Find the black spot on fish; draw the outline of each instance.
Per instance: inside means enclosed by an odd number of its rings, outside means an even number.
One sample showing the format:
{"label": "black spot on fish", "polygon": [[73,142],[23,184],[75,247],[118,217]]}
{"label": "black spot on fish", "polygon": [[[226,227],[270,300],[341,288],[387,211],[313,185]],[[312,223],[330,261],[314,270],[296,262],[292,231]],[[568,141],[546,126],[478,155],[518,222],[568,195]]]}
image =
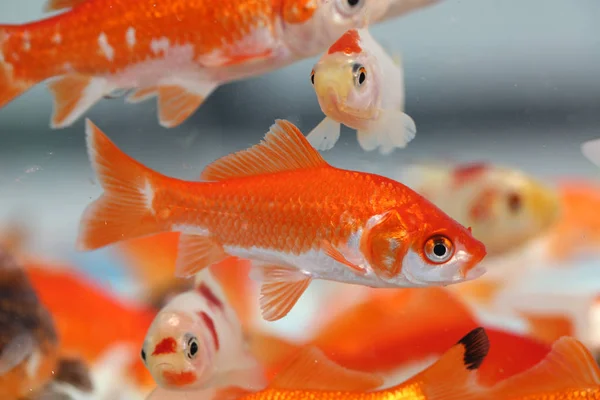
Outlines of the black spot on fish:
{"label": "black spot on fish", "polygon": [[464,346],[464,364],[468,370],[473,370],[478,369],[487,355],[490,347],[489,340],[484,328],[478,327],[471,331],[456,343]]}

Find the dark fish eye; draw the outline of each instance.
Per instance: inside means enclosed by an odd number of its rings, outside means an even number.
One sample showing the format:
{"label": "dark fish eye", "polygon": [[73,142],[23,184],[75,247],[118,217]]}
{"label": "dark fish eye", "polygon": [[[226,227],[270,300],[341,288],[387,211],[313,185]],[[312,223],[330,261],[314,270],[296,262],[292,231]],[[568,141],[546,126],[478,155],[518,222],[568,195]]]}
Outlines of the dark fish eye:
{"label": "dark fish eye", "polygon": [[347,0],[347,4],[351,7],[353,7],[357,6],[360,2],[362,0]]}
{"label": "dark fish eye", "polygon": [[519,211],[521,209],[522,205],[521,197],[519,194],[515,193],[511,193],[508,197],[508,206],[510,210],[510,211],[515,213]]}
{"label": "dark fish eye", "polygon": [[146,355],[144,350],[142,347],[141,353],[141,357],[144,362],[146,362]]}
{"label": "dark fish eye", "polygon": [[315,75],[314,68],[311,72],[311,76],[310,77],[312,85],[314,85]]}
{"label": "dark fish eye", "polygon": [[362,86],[366,80],[367,76],[367,71],[365,67],[361,64],[355,63],[352,68],[356,87],[361,86]]}
{"label": "dark fish eye", "polygon": [[190,335],[190,336],[187,342],[187,348],[186,355],[190,360],[195,358],[197,356],[199,349],[198,339],[194,336]]}
{"label": "dark fish eye", "polygon": [[426,241],[424,248],[424,252],[427,259],[433,263],[438,264],[446,262],[451,259],[454,253],[454,247],[451,241],[447,238],[443,236],[434,236]]}

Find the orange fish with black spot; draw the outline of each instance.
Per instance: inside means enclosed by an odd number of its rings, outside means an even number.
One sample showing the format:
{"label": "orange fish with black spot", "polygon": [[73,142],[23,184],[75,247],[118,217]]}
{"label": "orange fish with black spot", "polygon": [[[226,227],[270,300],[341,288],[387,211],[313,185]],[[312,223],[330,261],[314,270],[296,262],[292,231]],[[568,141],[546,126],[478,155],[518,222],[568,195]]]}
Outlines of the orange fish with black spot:
{"label": "orange fish with black spot", "polygon": [[322,52],[345,31],[372,21],[387,19],[432,2],[424,0],[409,3],[401,0],[218,0],[48,0],[46,11],[67,10],[61,14],[45,19],[20,25],[0,25],[0,108],[38,83],[50,79],[48,87],[54,98],[54,110],[51,120],[51,128],[63,128],[71,125],[101,99],[126,91],[128,103],[136,103],[158,96],[158,119],[163,127],[172,128],[185,121],[219,85],[265,73]]}
{"label": "orange fish with black spot", "polygon": [[269,321],[278,320],[287,314],[315,278],[375,287],[407,287],[442,286],[476,278],[485,272],[478,264],[486,255],[485,246],[471,235],[470,230],[459,224],[417,193],[400,183],[378,175],[336,168],[327,163],[292,123],[278,119],[261,143],[249,149],[222,158],[207,166],[200,177],[206,182],[185,181],[161,175],[126,155],[88,120],[86,132],[90,160],[104,191],[101,197],[88,206],[82,217],[77,248],[89,251],[130,239],[168,231],[181,231],[175,274],[184,277],[192,276],[207,267],[232,256],[251,260],[262,281],[260,302],[263,318]]}

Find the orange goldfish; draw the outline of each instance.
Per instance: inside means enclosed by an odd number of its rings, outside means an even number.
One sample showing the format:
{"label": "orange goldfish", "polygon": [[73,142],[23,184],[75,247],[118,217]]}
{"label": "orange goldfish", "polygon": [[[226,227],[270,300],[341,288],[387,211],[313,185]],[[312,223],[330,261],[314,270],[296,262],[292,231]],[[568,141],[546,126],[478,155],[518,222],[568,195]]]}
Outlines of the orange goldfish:
{"label": "orange goldfish", "polygon": [[359,143],[362,148],[369,151],[379,148],[381,154],[389,154],[396,148],[403,148],[415,137],[416,127],[412,118],[404,113],[404,76],[402,67],[392,59],[371,35],[367,28],[349,30],[339,38],[319,60],[311,72],[311,80],[320,106],[326,117],[306,138],[319,150],[330,150],[340,137],[340,124],[356,129]]}
{"label": "orange goldfish", "polygon": [[327,163],[292,123],[277,119],[261,144],[215,161],[202,172],[201,179],[211,182],[190,182],[164,176],[146,167],[125,154],[88,119],[86,131],[90,162],[105,193],[86,208],[82,217],[78,241],[78,249],[91,250],[129,239],[166,231],[181,231],[176,271],[179,276],[191,276],[208,266],[233,256],[255,261],[263,280],[260,303],[263,318],[268,321],[278,320],[288,313],[314,278],[378,287],[409,287],[446,285],[476,278],[486,271],[477,265],[486,254],[484,245],[473,237],[468,229],[457,223],[428,201],[400,183],[378,175],[335,168]]}
{"label": "orange goldfish", "polygon": [[220,400],[263,400],[338,399],[379,400],[377,399],[435,400],[448,399],[451,395],[460,400],[476,387],[472,383],[474,373],[483,361],[489,349],[489,343],[484,328],[476,328],[466,335],[443,355],[439,361],[407,381],[389,388],[372,391],[383,384],[383,380],[375,375],[362,373],[344,368],[327,359],[317,348],[309,348],[301,351],[279,375],[263,391],[253,392],[234,387],[220,391],[216,398]]}
{"label": "orange goldfish", "polygon": [[0,108],[35,85],[50,78],[55,78],[47,84],[54,97],[54,110],[51,120],[51,128],[63,128],[71,125],[103,97],[124,89],[133,91],[127,96],[127,102],[136,103],[158,96],[158,116],[161,125],[168,128],[177,126],[187,119],[219,85],[268,72],[322,52],[346,30],[386,18],[391,18],[432,1],[417,1],[408,6],[406,0],[220,0],[216,3],[212,0],[49,0],[46,11],[70,9],[53,17],[20,25],[0,25]]}

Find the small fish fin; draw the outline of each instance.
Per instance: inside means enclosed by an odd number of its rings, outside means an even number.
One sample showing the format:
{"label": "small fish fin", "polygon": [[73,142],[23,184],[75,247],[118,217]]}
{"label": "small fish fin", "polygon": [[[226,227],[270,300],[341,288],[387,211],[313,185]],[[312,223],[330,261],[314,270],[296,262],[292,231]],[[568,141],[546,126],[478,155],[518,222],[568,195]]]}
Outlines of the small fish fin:
{"label": "small fish fin", "polygon": [[349,267],[355,271],[359,273],[365,273],[366,271],[365,269],[347,260],[345,256],[336,248],[328,241],[323,241],[322,246],[323,250],[328,256],[332,258],[338,262],[343,264]]}
{"label": "small fish fin", "polygon": [[209,266],[224,260],[228,256],[225,252],[221,244],[214,239],[208,236],[182,233],[179,240],[178,252],[175,272],[177,277],[187,278],[192,276]]}
{"label": "small fish fin", "polygon": [[202,82],[195,82],[191,84],[184,82],[162,83],[158,88],[158,113],[160,125],[166,128],[172,128],[180,125],[186,120],[201,106],[204,101],[216,88],[218,84]]}
{"label": "small fish fin", "polygon": [[47,0],[42,11],[46,12],[50,12],[68,9],[72,8],[88,0]]}
{"label": "small fish fin", "polygon": [[64,128],[71,125],[100,100],[114,89],[109,86],[107,79],[99,77],[95,77],[77,74],[70,74],[49,81],[47,85],[54,98],[54,108],[51,120],[51,128],[56,129]]}
{"label": "small fish fin", "polygon": [[600,139],[591,140],[586,142],[582,144],[581,149],[584,156],[590,161],[597,166],[600,167]]}
{"label": "small fish fin", "polygon": [[536,365],[522,373],[509,378],[501,382],[492,388],[493,398],[520,398],[542,392],[552,392],[575,388],[585,389],[598,387],[600,383],[600,370],[589,350],[579,341],[571,337],[562,337],[555,342],[547,356]]}
{"label": "small fish fin", "polygon": [[250,351],[262,365],[269,366],[275,365],[281,363],[282,360],[286,359],[300,351],[300,347],[284,338],[254,329],[248,329],[246,334],[248,346]]}
{"label": "small fish fin", "polygon": [[394,110],[382,110],[379,123],[372,130],[366,131],[360,130],[357,132],[359,143],[364,150],[370,151],[378,147],[381,154],[388,155],[396,148],[404,148],[416,136],[416,126],[412,118],[402,111]]}
{"label": "small fish fin", "polygon": [[151,170],[124,153],[95,125],[87,118],[86,123],[86,137],[88,154],[92,167],[104,191],[101,197],[96,200],[86,208],[82,217],[76,246],[80,250],[94,250],[121,241],[153,234],[166,230],[165,224],[160,222],[154,214],[152,202],[154,193],[158,183],[165,177]]}
{"label": "small fish fin", "polygon": [[226,388],[220,389],[217,390],[215,396],[212,398],[215,400],[236,400],[244,397],[252,393],[252,391],[235,386],[231,386]]}
{"label": "small fish fin", "polygon": [[316,149],[321,151],[330,150],[336,143],[339,140],[341,128],[341,124],[331,118],[326,117],[305,137],[311,145]]}
{"label": "small fish fin", "polygon": [[354,392],[367,391],[375,389],[383,384],[383,378],[373,374],[355,371],[345,368],[328,359],[322,351],[315,346],[305,347],[296,354],[289,363],[271,382],[269,388],[300,390],[324,390],[331,391],[340,390]]}
{"label": "small fish fin", "polygon": [[0,349],[0,376],[7,373],[22,363],[35,352],[35,343],[33,337],[29,334],[24,333],[14,337],[4,348]]}
{"label": "small fish fin", "polygon": [[[0,108],[2,108],[13,100],[21,95],[32,87],[37,82],[27,82],[18,80],[14,78],[14,74],[13,67],[9,64],[4,62],[1,56],[1,51],[0,53]],[[0,25],[0,49],[3,49],[3,44],[6,39],[12,32],[21,28],[18,26],[4,26]]]}
{"label": "small fish fin", "polygon": [[139,103],[154,97],[158,95],[158,89],[155,87],[148,87],[146,88],[140,88],[133,91],[126,97],[125,101],[132,104]]}
{"label": "small fish fin", "polygon": [[424,383],[425,398],[433,400],[468,400],[478,398],[483,399],[480,388],[476,383],[474,373],[482,364],[489,351],[490,344],[485,329],[480,327],[472,330],[455,345],[443,354],[439,360],[429,367],[406,382],[398,386],[408,385],[416,380]]}
{"label": "small fish fin", "polygon": [[66,383],[82,391],[90,392],[94,389],[89,368],[82,360],[76,359],[63,359],[59,361],[57,368],[58,370],[54,376],[54,380],[59,382]]}
{"label": "small fish fin", "polygon": [[252,176],[263,174],[329,166],[316,149],[312,147],[299,129],[289,121],[277,119],[261,143],[250,148],[221,158],[208,165],[201,174],[201,179],[211,181],[220,181],[234,178]]}
{"label": "small fish fin", "polygon": [[260,296],[260,305],[263,318],[267,321],[275,321],[280,319],[287,315],[307,288],[312,280],[310,276],[308,276],[297,270],[291,268],[276,266],[263,266],[263,276],[264,282],[261,287]]}

